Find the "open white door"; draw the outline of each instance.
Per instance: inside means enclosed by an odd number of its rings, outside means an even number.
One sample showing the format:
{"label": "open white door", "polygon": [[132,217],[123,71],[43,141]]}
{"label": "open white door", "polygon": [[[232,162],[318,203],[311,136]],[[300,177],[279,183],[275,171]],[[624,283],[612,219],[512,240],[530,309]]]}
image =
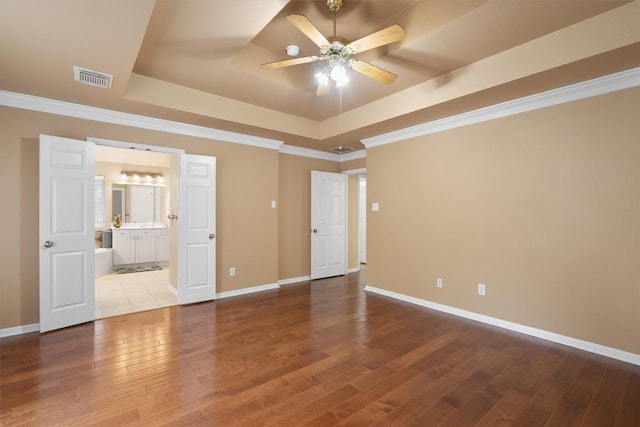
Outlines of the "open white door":
{"label": "open white door", "polygon": [[93,143],[45,135],[40,135],[39,198],[39,234],[40,238],[39,265],[39,291],[40,331],[44,332],[90,321],[95,320],[95,294],[94,271],[95,265],[94,236],[94,202],[95,148]]}
{"label": "open white door", "polygon": [[215,279],[216,271],[216,246],[215,242],[216,224],[216,157],[182,154],[180,162],[180,210],[178,221],[180,225],[178,254],[178,304],[186,304],[200,302],[215,299],[216,293]]}
{"label": "open white door", "polygon": [[315,279],[347,274],[346,252],[347,241],[346,232],[346,199],[347,175],[336,173],[311,171],[311,279]]}

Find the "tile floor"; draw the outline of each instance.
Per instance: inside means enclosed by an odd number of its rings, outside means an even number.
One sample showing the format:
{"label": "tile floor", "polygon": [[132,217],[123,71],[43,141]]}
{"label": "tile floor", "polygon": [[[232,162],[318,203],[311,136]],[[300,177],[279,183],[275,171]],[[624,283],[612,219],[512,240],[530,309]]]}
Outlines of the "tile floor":
{"label": "tile floor", "polygon": [[101,318],[173,305],[177,305],[177,296],[168,289],[169,277],[169,268],[164,268],[163,270],[138,273],[122,274],[113,273],[96,278],[95,304],[96,308],[96,318]]}

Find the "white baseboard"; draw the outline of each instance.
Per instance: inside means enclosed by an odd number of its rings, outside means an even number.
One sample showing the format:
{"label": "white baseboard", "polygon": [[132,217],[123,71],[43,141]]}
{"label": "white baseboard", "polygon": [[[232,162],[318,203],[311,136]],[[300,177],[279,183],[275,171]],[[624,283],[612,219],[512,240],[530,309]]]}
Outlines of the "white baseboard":
{"label": "white baseboard", "polygon": [[285,285],[302,282],[308,281],[310,280],[310,276],[299,276],[301,277],[297,277],[291,278],[278,280],[278,284],[281,285]]}
{"label": "white baseboard", "polygon": [[40,330],[40,326],[38,322],[33,324],[23,325],[15,327],[0,329],[0,338],[6,337],[23,334],[32,332],[36,332]]}
{"label": "white baseboard", "polygon": [[356,267],[348,269],[348,274],[358,272],[360,271],[360,266],[359,266],[357,267]]}
{"label": "white baseboard", "polygon": [[[275,283],[236,290],[220,292],[216,294],[216,299],[221,299],[263,291],[277,289],[279,289],[279,284]],[[36,332],[40,330],[39,322],[34,324],[24,325],[10,328],[0,329],[0,338],[23,334],[32,332]],[[169,283],[167,287],[173,293],[177,296],[177,290]]]}
{"label": "white baseboard", "polygon": [[168,290],[176,296],[176,299],[178,296],[177,287],[176,287],[170,283],[168,283],[168,287],[167,285]]}
{"label": "white baseboard", "polygon": [[555,333],[511,322],[441,304],[374,287],[366,285],[364,290],[406,302],[476,321],[488,324],[531,336],[543,339],[618,360],[640,366],[640,354],[633,353]]}
{"label": "white baseboard", "polygon": [[278,289],[280,284],[274,282],[273,284],[269,284],[240,289],[237,290],[225,291],[216,294],[216,299],[222,299],[237,296],[258,292],[269,290]]}

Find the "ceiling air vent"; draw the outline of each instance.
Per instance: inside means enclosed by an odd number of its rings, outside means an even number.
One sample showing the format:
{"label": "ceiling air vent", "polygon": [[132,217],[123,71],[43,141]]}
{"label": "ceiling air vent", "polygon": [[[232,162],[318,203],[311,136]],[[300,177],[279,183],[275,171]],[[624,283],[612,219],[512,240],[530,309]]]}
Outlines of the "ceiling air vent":
{"label": "ceiling air vent", "polygon": [[74,73],[74,79],[79,82],[92,86],[104,88],[111,88],[113,76],[108,74],[95,71],[83,68],[76,66],[73,67]]}
{"label": "ceiling air vent", "polygon": [[354,149],[349,147],[341,146],[337,146],[339,147],[332,148],[331,151],[332,151],[339,154],[344,154],[349,152],[354,151]]}

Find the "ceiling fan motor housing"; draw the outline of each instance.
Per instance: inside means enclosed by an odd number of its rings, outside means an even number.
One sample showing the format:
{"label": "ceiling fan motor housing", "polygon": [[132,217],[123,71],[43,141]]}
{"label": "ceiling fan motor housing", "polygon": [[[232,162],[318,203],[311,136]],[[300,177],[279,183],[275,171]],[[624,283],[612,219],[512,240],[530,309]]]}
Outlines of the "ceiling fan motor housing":
{"label": "ceiling fan motor housing", "polygon": [[348,47],[348,40],[338,36],[328,37],[329,45],[321,51],[321,56],[330,60],[331,61],[346,60],[351,53],[352,53]]}

